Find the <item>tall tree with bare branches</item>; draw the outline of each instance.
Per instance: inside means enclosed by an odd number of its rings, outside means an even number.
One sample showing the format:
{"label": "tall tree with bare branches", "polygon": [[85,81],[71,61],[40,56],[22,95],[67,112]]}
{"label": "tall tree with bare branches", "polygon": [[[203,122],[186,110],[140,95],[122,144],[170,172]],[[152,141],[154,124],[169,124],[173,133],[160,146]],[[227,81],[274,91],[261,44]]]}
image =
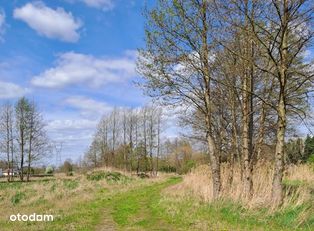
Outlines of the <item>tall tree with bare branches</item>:
{"label": "tall tree with bare branches", "polygon": [[216,149],[212,129],[212,113],[213,109],[212,94],[211,62],[212,58],[212,39],[211,32],[212,22],[210,6],[210,2],[206,0],[199,1],[195,0],[181,1],[183,0],[172,1],[168,0],[166,1],[160,0],[155,8],[146,13],[147,22],[146,25],[146,48],[140,51],[140,57],[138,61],[138,69],[144,78],[146,82],[142,85],[149,95],[162,99],[164,103],[175,105],[192,104],[194,109],[199,111],[204,119],[206,128],[205,132],[212,173],[213,187],[213,197],[218,198],[221,189],[220,168],[220,158]]}

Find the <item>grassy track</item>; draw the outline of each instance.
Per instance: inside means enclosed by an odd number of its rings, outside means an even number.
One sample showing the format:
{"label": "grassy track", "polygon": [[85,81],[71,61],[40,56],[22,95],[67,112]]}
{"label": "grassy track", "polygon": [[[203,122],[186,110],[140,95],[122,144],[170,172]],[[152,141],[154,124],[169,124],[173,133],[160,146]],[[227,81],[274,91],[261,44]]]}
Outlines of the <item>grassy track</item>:
{"label": "grassy track", "polygon": [[134,190],[125,194],[117,195],[114,199],[109,202],[112,208],[112,216],[114,221],[117,225],[118,229],[125,230],[125,229],[130,230],[176,230],[175,224],[169,220],[165,219],[164,212],[160,207],[159,204],[161,197],[160,193],[162,189],[179,182],[182,178],[170,178],[165,182],[156,184],[142,188]]}
{"label": "grassy track", "polygon": [[53,231],[58,230],[75,230],[88,231],[97,230],[101,231],[118,230],[178,230],[173,223],[171,224],[170,220],[164,219],[162,211],[160,209],[159,203],[161,195],[160,194],[161,190],[169,186],[177,183],[181,181],[181,178],[170,178],[165,181],[137,187],[133,189],[121,192],[102,190],[98,194],[96,199],[90,203],[82,203],[75,207],[72,214],[64,214],[61,218],[46,226],[45,230],[49,230]]}

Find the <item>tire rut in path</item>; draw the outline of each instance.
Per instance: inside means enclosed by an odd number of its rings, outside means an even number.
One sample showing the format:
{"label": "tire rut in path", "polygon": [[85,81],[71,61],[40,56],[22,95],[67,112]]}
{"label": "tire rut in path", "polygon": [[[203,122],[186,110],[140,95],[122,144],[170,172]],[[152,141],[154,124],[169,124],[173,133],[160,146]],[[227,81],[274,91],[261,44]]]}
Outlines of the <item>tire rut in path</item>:
{"label": "tire rut in path", "polygon": [[97,225],[95,231],[116,231],[116,225],[112,218],[112,215],[106,210],[104,210],[101,215],[102,215],[103,219],[101,223]]}

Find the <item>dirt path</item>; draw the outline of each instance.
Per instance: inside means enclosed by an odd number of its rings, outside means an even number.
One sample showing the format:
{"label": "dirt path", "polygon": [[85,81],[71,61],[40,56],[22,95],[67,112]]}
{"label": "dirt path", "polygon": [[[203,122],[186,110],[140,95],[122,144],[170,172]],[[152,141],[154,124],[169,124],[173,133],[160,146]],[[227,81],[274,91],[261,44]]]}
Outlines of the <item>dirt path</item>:
{"label": "dirt path", "polygon": [[108,211],[104,210],[104,211],[101,215],[103,218],[102,222],[98,225],[97,226],[95,230],[98,231],[113,231],[117,230],[116,228],[116,224],[113,220],[111,215]]}
{"label": "dirt path", "polygon": [[158,207],[159,201],[161,197],[160,193],[165,188],[176,183],[180,182],[181,178],[171,178],[166,181],[161,183],[156,183],[152,185],[146,186],[116,195],[107,202],[102,215],[103,220],[96,228],[97,231],[126,230],[138,230],[136,231],[145,230],[177,230],[169,220],[165,220],[162,213]]}

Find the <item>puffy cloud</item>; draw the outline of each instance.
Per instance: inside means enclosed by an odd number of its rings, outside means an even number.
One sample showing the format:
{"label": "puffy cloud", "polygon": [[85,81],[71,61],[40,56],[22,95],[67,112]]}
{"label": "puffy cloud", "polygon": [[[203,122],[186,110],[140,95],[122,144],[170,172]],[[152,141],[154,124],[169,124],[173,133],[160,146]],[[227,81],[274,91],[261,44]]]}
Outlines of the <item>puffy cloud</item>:
{"label": "puffy cloud", "polygon": [[86,130],[94,129],[96,126],[98,122],[99,121],[84,119],[66,119],[60,120],[62,119],[55,119],[57,120],[52,120],[48,123],[47,128],[49,131],[53,132],[57,132],[59,133],[63,131],[73,131],[74,133],[78,131],[79,130],[83,131]]}
{"label": "puffy cloud", "polygon": [[75,85],[84,84],[95,88],[103,86],[105,84],[122,81],[135,76],[135,62],[134,58],[127,55],[121,58],[109,59],[111,58],[97,58],[93,56],[72,52],[60,54],[55,67],[51,68],[36,76],[31,81],[34,86],[50,88],[61,88],[70,85]]}
{"label": "puffy cloud", "polygon": [[73,4],[73,3],[80,2],[84,3],[87,6],[93,8],[101,9],[105,11],[108,11],[113,9],[115,5],[114,6],[113,0],[64,0],[66,1]]}
{"label": "puffy cloud", "polygon": [[13,83],[0,81],[0,99],[5,99],[16,98],[21,97],[28,93],[31,90],[23,88]]}
{"label": "puffy cloud", "polygon": [[82,115],[84,116],[93,117],[96,115],[101,115],[105,113],[110,112],[112,109],[113,108],[109,105],[103,102],[96,101],[90,98],[83,96],[73,96],[68,98],[64,101],[67,105],[80,110]]}
{"label": "puffy cloud", "polygon": [[46,128],[47,128],[49,135],[52,139],[58,143],[62,143],[62,156],[64,159],[69,158],[75,159],[85,151],[90,143],[98,122],[97,120],[92,120],[79,118],[75,118],[73,115],[74,119],[65,118],[55,119],[49,121]]}
{"label": "puffy cloud", "polygon": [[19,19],[24,21],[33,29],[39,34],[45,36],[49,38],[53,38],[68,42],[77,42],[80,36],[77,30],[82,26],[80,20],[74,18],[70,12],[67,12],[62,8],[53,9],[48,7],[42,2],[37,2],[33,3],[28,3],[20,8],[16,8],[14,11],[14,18]]}

